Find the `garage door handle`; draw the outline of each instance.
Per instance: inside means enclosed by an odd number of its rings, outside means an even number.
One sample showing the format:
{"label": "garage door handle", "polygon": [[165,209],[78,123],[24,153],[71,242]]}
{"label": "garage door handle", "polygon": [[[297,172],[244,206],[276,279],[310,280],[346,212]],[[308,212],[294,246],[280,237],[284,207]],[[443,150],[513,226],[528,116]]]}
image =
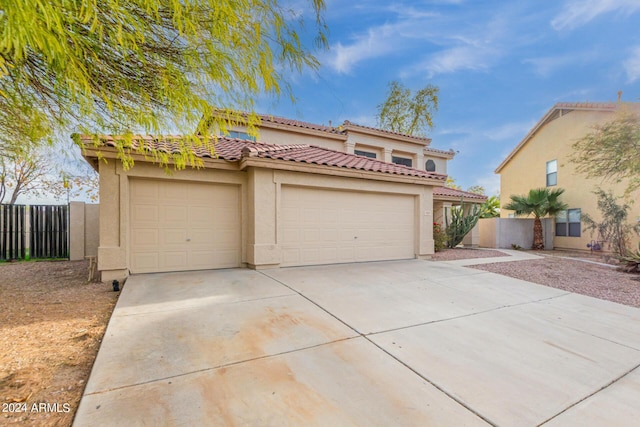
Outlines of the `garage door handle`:
{"label": "garage door handle", "polygon": [[188,242],[192,240],[189,238],[186,239],[187,243]]}

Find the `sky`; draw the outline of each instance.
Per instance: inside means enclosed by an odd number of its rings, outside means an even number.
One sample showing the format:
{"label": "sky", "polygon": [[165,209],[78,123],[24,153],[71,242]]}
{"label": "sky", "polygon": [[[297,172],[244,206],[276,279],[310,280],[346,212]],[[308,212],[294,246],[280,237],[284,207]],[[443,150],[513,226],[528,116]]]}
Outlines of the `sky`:
{"label": "sky", "polygon": [[435,128],[429,133],[432,147],[459,152],[448,166],[448,174],[465,189],[473,185],[483,185],[488,195],[499,193],[499,177],[493,171],[537,122],[557,102],[600,102],[615,101],[622,90],[622,101],[640,101],[640,0],[570,0],[550,1],[528,0],[443,0],[398,2],[391,0],[325,0],[330,49],[316,54],[322,65],[319,70],[290,76],[295,104],[284,97],[277,102],[265,99],[258,102],[256,111],[321,124],[339,124],[346,120],[362,125],[376,126],[377,106],[385,99],[388,82],[398,80],[413,91],[430,84],[440,87],[439,109],[434,118]]}

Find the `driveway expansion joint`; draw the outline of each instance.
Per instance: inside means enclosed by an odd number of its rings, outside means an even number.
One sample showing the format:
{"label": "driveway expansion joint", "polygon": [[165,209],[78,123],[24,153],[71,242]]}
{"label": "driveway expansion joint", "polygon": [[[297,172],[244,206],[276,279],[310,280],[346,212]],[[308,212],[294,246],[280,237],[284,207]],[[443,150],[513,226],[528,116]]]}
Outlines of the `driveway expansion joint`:
{"label": "driveway expansion joint", "polygon": [[272,354],[264,355],[252,358],[232,362],[219,365],[191,371],[156,379],[129,384],[122,386],[105,389],[83,394],[86,396],[99,395],[115,391],[151,384],[164,382],[164,381],[200,373],[208,372],[243,364],[250,362],[277,357],[284,355],[321,347],[337,343],[347,341],[363,337],[360,335],[347,337],[309,346],[294,349]]}
{"label": "driveway expansion joint", "polygon": [[536,426],[541,427],[548,423],[559,416],[581,403],[594,396],[618,382],[631,373],[636,370],[640,368],[640,364],[636,365],[616,378],[601,387],[597,390],[585,396],[551,417]]}

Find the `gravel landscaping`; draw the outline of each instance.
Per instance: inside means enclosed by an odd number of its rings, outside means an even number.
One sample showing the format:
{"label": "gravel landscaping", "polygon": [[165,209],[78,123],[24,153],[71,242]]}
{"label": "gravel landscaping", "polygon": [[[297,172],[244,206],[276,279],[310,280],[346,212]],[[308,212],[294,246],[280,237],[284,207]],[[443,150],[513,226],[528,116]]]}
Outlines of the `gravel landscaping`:
{"label": "gravel landscaping", "polygon": [[[616,262],[609,256],[597,253],[584,253],[560,251],[525,251],[544,257],[537,260],[527,260],[473,265],[471,268],[487,271],[593,297],[640,308],[640,275],[624,273],[609,265],[600,265],[595,263],[611,264]],[[439,261],[482,258],[499,256],[497,251],[482,249],[471,249],[455,248],[436,253],[432,260]]]}
{"label": "gravel landscaping", "polygon": [[115,305],[118,293],[113,292],[110,285],[99,283],[87,283],[88,263],[84,261],[74,262],[66,261],[0,263],[0,406],[0,425],[41,426],[70,426],[87,380],[108,321]]}

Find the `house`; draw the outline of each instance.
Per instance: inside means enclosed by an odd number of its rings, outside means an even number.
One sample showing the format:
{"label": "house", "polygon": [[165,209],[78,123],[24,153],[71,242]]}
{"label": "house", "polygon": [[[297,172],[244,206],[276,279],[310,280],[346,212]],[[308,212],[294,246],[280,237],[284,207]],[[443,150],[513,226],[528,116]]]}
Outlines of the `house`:
{"label": "house", "polygon": [[[204,168],[178,171],[169,175],[139,154],[134,154],[135,166],[125,171],[114,148],[118,137],[103,136],[96,147],[91,136],[81,137],[87,147],[83,156],[100,173],[100,244],[98,252],[98,268],[104,281],[123,278],[130,273],[140,273],[240,267],[262,268],[430,257],[433,252],[433,222],[445,208],[458,202],[465,193],[443,188],[446,177],[446,161],[454,156],[452,152],[430,149],[428,139],[411,137],[346,123],[341,129],[282,119],[265,119],[260,126],[260,142],[254,142],[240,127],[218,138],[215,155],[202,148],[195,149],[196,155],[203,159]],[[176,152],[178,137],[157,138],[142,136],[133,139],[133,148],[153,148],[169,153]],[[475,195],[474,201],[481,204],[485,198]]]}
{"label": "house", "polygon": [[[622,196],[627,186],[625,182],[613,183],[599,179],[588,178],[583,174],[576,172],[575,166],[570,160],[573,153],[573,144],[591,131],[594,125],[605,123],[614,119],[616,112],[619,108],[638,107],[639,103],[621,103],[558,103],[549,110],[502,162],[494,172],[500,174],[502,205],[508,203],[511,195],[526,194],[530,189],[544,187],[565,189],[562,200],[569,205],[569,209],[556,216],[553,228],[553,246],[558,249],[577,250],[588,250],[587,245],[598,239],[598,235],[583,231],[584,225],[582,215],[587,213],[597,221],[601,219],[597,206],[597,198],[593,191],[598,187],[607,190],[612,190],[615,195]],[[640,221],[640,207],[637,203],[632,206],[631,221]],[[501,208],[501,218],[513,217],[513,212]],[[639,240],[636,236],[631,244],[637,245]],[[637,192],[634,199],[638,199]]]}

